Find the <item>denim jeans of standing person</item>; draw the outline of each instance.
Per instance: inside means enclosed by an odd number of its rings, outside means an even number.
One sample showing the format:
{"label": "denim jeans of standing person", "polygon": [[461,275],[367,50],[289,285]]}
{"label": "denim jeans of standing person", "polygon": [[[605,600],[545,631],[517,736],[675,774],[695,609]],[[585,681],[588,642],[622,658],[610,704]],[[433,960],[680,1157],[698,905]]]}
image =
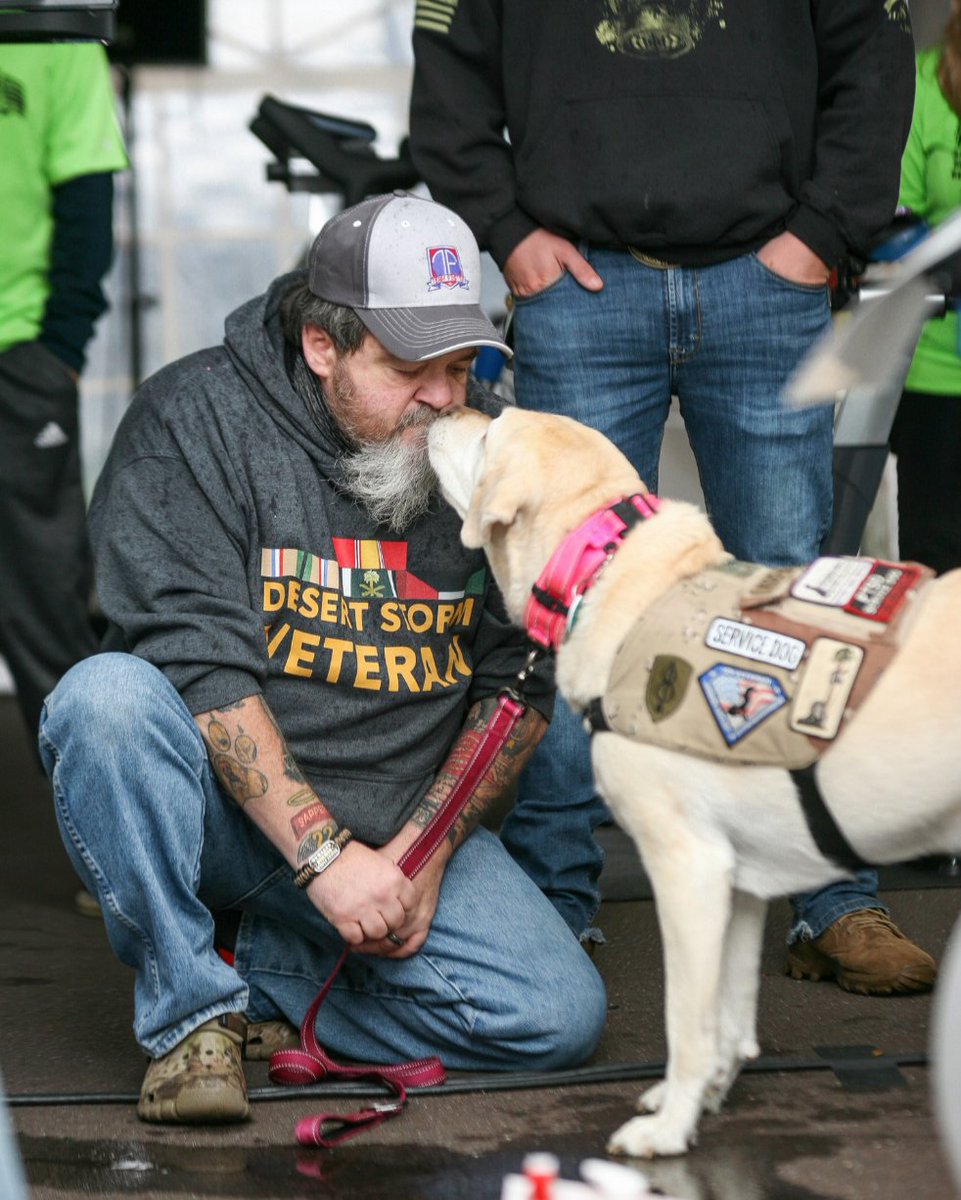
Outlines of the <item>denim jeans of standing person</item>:
{"label": "denim jeans of standing person", "polygon": [[[600,430],[621,448],[652,492],[657,490],[659,456],[672,395],[676,395],[697,466],[708,513],[725,547],[740,560],[793,566],[816,558],[832,517],[833,410],[823,405],[794,411],[781,401],[782,386],[792,369],[830,324],[827,287],[797,284],[776,275],[753,254],[704,268],[662,267],[627,252],[600,250],[582,244],[578,248],[605,281],[602,292],[588,292],[568,274],[538,294],[515,300],[515,390],[520,407],[564,414]],[[592,832],[608,815],[594,790],[587,734],[560,697],[550,728],[521,779],[517,802],[502,828],[503,843],[581,938],[588,932],[600,901],[598,881],[604,859]],[[851,881],[792,899],[795,917],[787,939],[818,937],[840,915],[868,907],[879,908],[876,872],[864,871]]]}
{"label": "denim jeans of standing person", "polygon": [[[204,1021],[226,1012],[244,1012],[254,1021],[283,1017],[298,1025],[343,948],[340,937],[292,881],[291,867],[218,785],[196,722],[163,673],[134,656],[102,653],[70,670],[45,703],[39,746],[54,789],[57,818],[67,851],[83,881],[101,905],[108,938],[117,956],[135,971],[135,1037],[151,1057],[161,1057]],[[603,983],[565,924],[490,833],[479,828],[459,848],[448,864],[434,921],[423,949],[408,960],[350,956],[317,1017],[317,1037],[330,1051],[365,1062],[437,1054],[450,1068],[515,1070],[573,1065],[591,1054],[607,1014]],[[233,967],[215,953],[213,910],[241,910]]]}

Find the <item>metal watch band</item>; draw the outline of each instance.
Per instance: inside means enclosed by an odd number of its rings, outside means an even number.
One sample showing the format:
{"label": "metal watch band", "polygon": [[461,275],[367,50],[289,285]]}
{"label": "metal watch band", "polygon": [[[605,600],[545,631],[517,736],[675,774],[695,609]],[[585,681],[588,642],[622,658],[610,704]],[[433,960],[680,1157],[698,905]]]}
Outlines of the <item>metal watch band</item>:
{"label": "metal watch band", "polygon": [[339,856],[343,847],[351,840],[352,834],[350,830],[342,827],[334,837],[323,842],[293,874],[293,883],[299,888],[304,888],[318,875],[328,868]]}

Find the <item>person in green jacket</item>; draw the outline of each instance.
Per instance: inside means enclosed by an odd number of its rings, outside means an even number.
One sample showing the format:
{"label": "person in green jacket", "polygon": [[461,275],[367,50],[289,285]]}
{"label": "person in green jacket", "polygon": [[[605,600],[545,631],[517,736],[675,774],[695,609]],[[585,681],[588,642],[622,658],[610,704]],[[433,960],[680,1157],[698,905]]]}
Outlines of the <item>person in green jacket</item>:
{"label": "person in green jacket", "polygon": [[0,46],[0,207],[4,230],[0,242],[0,648],[13,676],[20,708],[32,736],[36,736],[43,699],[69,667],[97,649],[90,614],[92,574],[81,473],[78,382],[94,327],[107,305],[100,283],[112,260],[113,175],[127,166],[106,54],[97,44],[4,44]]}
{"label": "person in green jacket", "polygon": [[[901,558],[923,561],[941,572],[961,565],[961,333],[957,309],[950,310],[946,316],[925,323],[909,372],[891,436],[891,447],[897,458],[899,542]],[[941,43],[917,56],[917,88],[912,124],[902,163],[900,205],[933,227],[955,213],[961,202],[961,0],[954,0]]]}

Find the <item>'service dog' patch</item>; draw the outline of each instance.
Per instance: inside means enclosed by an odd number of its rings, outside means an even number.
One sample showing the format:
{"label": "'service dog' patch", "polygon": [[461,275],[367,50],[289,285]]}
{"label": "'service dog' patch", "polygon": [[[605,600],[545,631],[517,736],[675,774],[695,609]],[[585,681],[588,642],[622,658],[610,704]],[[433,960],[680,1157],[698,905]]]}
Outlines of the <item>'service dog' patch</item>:
{"label": "'service dog' patch", "polygon": [[717,616],[711,622],[705,638],[705,644],[710,648],[737,654],[755,661],[792,670],[798,666],[807,648],[803,640],[777,633],[745,622]]}

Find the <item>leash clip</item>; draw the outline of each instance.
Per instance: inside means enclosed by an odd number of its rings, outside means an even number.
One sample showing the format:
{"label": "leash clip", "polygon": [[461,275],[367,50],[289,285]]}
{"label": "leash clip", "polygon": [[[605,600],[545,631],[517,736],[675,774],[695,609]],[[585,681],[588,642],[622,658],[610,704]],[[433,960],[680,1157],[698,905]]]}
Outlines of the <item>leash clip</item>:
{"label": "leash clip", "polygon": [[516,677],[516,687],[505,689],[515,699],[522,701],[524,686],[533,673],[539,660],[543,654],[543,649],[539,646],[533,644],[528,652],[526,660]]}
{"label": "leash clip", "polygon": [[389,1114],[398,1113],[405,1107],[406,1100],[394,1100],[392,1101],[382,1101],[376,1102],[370,1105],[370,1111],[383,1114]]}

